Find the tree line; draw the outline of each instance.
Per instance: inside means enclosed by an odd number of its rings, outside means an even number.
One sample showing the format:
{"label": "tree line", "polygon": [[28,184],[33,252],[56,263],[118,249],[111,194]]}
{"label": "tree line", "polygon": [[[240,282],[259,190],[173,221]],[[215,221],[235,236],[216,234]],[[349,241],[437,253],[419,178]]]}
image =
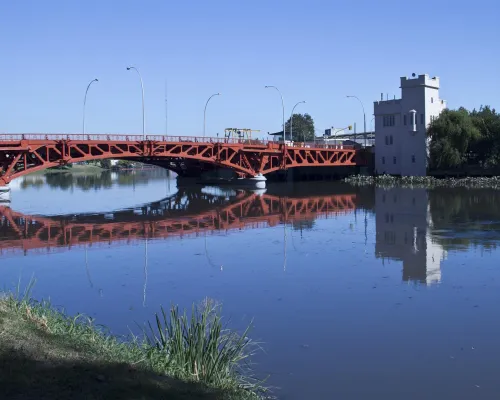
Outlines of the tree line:
{"label": "tree line", "polygon": [[500,167],[500,114],[494,109],[489,106],[485,106],[477,110],[469,111],[463,107],[456,110],[444,110],[430,125],[427,132],[429,140],[429,166],[431,170],[442,170],[472,167],[478,167],[486,169]]}

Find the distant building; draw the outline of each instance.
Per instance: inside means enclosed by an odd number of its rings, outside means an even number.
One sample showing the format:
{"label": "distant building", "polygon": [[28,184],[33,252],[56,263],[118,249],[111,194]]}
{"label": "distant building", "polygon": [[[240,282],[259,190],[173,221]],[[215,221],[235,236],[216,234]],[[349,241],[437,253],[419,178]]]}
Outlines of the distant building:
{"label": "distant building", "polygon": [[427,128],[433,119],[437,117],[446,107],[446,102],[439,97],[440,82],[438,77],[431,78],[426,74],[411,78],[401,77],[401,99],[382,100],[374,102],[375,128],[375,169],[378,174],[386,173],[394,175],[411,176],[425,176],[427,172],[428,144],[426,133]]}

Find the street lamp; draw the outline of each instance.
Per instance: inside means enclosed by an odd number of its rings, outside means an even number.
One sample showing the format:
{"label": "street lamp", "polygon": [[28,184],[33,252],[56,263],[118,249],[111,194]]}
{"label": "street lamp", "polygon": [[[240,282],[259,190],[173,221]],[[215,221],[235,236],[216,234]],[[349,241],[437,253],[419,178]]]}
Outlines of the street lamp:
{"label": "street lamp", "polygon": [[143,125],[142,123],[143,140],[145,140],[145,117],[144,98],[144,89],[142,77],[139,71],[136,67],[132,66],[128,67],[127,66],[127,70],[131,70],[132,69],[136,71],[139,76],[141,85],[142,97],[142,115]]}
{"label": "street lamp", "polygon": [[218,93],[214,93],[216,94],[211,95],[208,99],[205,106],[204,111],[204,115],[203,132],[203,138],[205,138],[206,124],[206,111],[209,101],[215,96],[219,96],[222,94]]}
{"label": "street lamp", "polygon": [[286,140],[285,131],[285,111],[283,97],[281,93],[277,87],[273,86],[265,86],[265,88],[275,88],[278,92],[280,94],[282,105],[282,114],[283,132],[283,143],[285,146],[285,138]]}
{"label": "street lamp", "polygon": [[[293,140],[293,117],[294,111],[297,105],[304,103],[306,103],[306,101],[301,101],[297,103],[296,103],[292,109],[290,120],[290,140],[294,141]],[[303,136],[304,141],[303,139],[304,143],[305,141],[305,131],[303,134],[304,138]]]}
{"label": "street lamp", "polygon": [[88,91],[93,82],[98,82],[98,78],[91,80],[87,87],[85,93],[83,105],[83,122],[82,133],[85,134],[85,116],[86,100]]}
{"label": "street lamp", "polygon": [[365,110],[363,104],[360,99],[356,96],[348,95],[347,98],[353,98],[357,99],[360,103],[362,107],[363,111],[364,119],[364,131],[365,143],[365,147],[367,146],[367,142],[366,125],[366,117]]}

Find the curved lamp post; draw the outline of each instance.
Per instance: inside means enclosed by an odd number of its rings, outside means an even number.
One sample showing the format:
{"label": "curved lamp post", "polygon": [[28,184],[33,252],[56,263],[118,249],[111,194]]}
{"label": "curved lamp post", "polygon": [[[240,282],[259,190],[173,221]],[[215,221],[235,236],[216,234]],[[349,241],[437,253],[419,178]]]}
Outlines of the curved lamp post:
{"label": "curved lamp post", "polygon": [[282,104],[282,114],[283,132],[283,143],[285,146],[285,141],[286,137],[285,132],[285,111],[283,97],[281,93],[277,87],[275,86],[270,86],[268,85],[264,87],[267,88],[273,88],[277,90],[280,95]]}
{"label": "curved lamp post", "polygon": [[205,105],[204,112],[203,132],[203,138],[205,138],[206,124],[206,111],[209,101],[215,96],[219,96],[222,94],[218,93],[214,93],[216,94],[211,95],[208,99]]}
{"label": "curved lamp post", "polygon": [[[290,140],[294,141],[293,140],[293,117],[294,111],[297,105],[304,103],[306,103],[306,101],[301,101],[297,103],[296,103],[292,109],[290,120]],[[305,132],[303,136],[304,141],[305,143]]]}
{"label": "curved lamp post", "polygon": [[364,122],[364,133],[365,143],[365,147],[367,146],[367,142],[366,125],[366,116],[364,106],[362,102],[357,96],[349,95],[348,94],[347,98],[354,98],[358,100],[361,105],[363,110]]}
{"label": "curved lamp post", "polygon": [[82,133],[85,134],[85,114],[86,104],[87,94],[92,83],[97,82],[98,82],[98,78],[91,80],[87,87],[85,93],[83,105],[83,120]]}
{"label": "curved lamp post", "polygon": [[132,66],[125,68],[128,70],[135,70],[139,76],[141,85],[142,97],[142,126],[143,140],[145,140],[145,116],[144,97],[144,89],[142,77],[139,71],[136,67]]}

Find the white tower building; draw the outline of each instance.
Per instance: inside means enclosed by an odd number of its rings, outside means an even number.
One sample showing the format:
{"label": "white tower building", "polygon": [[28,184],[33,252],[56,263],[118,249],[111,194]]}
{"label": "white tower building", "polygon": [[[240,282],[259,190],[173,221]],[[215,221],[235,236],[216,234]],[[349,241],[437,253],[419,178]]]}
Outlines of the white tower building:
{"label": "white tower building", "polygon": [[440,84],[438,77],[430,78],[427,74],[416,77],[414,73],[412,78],[401,77],[401,99],[383,100],[374,103],[375,126],[375,169],[378,174],[388,174],[406,176],[425,176],[427,172],[428,146],[426,131],[432,120],[438,116],[446,107],[446,102],[438,97]]}

